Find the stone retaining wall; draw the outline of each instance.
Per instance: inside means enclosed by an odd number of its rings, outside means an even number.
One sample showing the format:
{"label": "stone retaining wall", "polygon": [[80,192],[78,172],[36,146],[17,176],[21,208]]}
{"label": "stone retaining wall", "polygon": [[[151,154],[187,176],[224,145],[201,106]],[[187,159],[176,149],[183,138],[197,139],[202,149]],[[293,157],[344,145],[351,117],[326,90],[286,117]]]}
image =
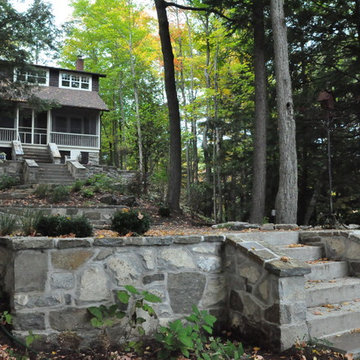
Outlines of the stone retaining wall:
{"label": "stone retaining wall", "polygon": [[[30,330],[43,335],[42,348],[48,343],[52,346],[63,342],[64,336],[76,337],[79,346],[85,346],[98,337],[99,331],[91,327],[87,307],[114,303],[116,291],[128,284],[152,292],[161,297],[163,302],[154,306],[159,319],[146,322],[146,331],[150,335],[159,324],[190,314],[192,305],[208,310],[217,316],[219,320],[240,330],[242,334],[255,338],[257,343],[265,343],[279,350],[291,347],[297,339],[307,339],[304,275],[310,272],[309,266],[302,262],[294,260],[286,260],[271,243],[279,237],[299,237],[297,232],[260,232],[223,236],[197,236],[69,239],[45,238],[0,238],[0,268],[3,288],[10,297],[11,311],[14,315],[14,333],[24,337]],[[116,324],[107,331],[113,342],[122,341],[132,333],[125,327],[126,319]]]}
{"label": "stone retaining wall", "polygon": [[[42,335],[50,344],[59,342],[64,333],[76,331],[83,345],[96,338],[99,333],[91,327],[87,307],[113,303],[115,298],[115,292],[127,284],[155,293],[162,298],[162,303],[154,306],[158,317],[158,321],[150,321],[146,332],[151,333],[158,324],[190,314],[192,304],[212,312],[222,319],[226,302],[226,288],[223,267],[223,236],[189,236],[187,237],[141,238],[58,239],[46,238],[0,238],[1,267],[4,290],[10,295],[11,311],[14,315],[14,334],[23,337],[31,330]],[[121,322],[108,331],[113,342],[119,342],[124,336],[125,328]]]}
{"label": "stone retaining wall", "polygon": [[94,206],[86,208],[87,207],[59,207],[55,206],[49,207],[28,207],[30,206],[22,207],[16,207],[0,206],[0,213],[7,213],[21,216],[24,214],[24,210],[31,211],[40,211],[47,215],[53,215],[76,216],[85,216],[96,227],[101,227],[105,225],[110,225],[113,214],[117,211],[121,209],[126,208],[126,206],[115,206],[109,205],[107,206]]}

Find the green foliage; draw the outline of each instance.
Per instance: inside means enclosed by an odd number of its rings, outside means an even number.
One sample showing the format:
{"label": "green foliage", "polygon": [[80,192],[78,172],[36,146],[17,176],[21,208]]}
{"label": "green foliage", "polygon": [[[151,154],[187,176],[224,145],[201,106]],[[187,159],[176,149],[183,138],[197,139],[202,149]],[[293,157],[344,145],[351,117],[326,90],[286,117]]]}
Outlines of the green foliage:
{"label": "green foliage", "polygon": [[57,203],[65,201],[69,199],[70,195],[70,191],[69,187],[61,185],[53,188],[49,196],[49,200],[53,203]]}
{"label": "green foliage", "polygon": [[13,215],[5,213],[4,214],[0,214],[0,236],[9,235],[13,233],[17,228],[17,217]]}
{"label": "green foliage", "polygon": [[12,315],[7,311],[2,311],[4,312],[0,313],[0,322],[2,325],[11,324],[12,324]]}
{"label": "green foliage", "polygon": [[163,206],[159,208],[158,213],[161,217],[170,217],[171,213],[170,208]]}
{"label": "green foliage", "polygon": [[41,199],[45,199],[51,192],[51,189],[49,185],[45,184],[39,184],[34,191],[34,195]]}
{"label": "green foliage", "polygon": [[94,195],[94,191],[90,188],[86,188],[81,190],[81,195],[86,198],[93,198],[95,194]]}
{"label": "green foliage", "polygon": [[0,175],[0,190],[3,190],[8,189],[14,186],[18,185],[18,181],[14,177],[6,175],[2,175],[1,177]]}
{"label": "green foliage", "polygon": [[213,208],[212,197],[212,191],[211,185],[205,182],[194,184],[190,185],[190,200],[189,205],[192,212],[199,213],[209,217],[212,215]]}
{"label": "green foliage", "polygon": [[119,235],[125,235],[131,232],[141,235],[142,234],[149,230],[150,226],[150,219],[149,215],[145,213],[141,213],[140,211],[123,209],[125,210],[120,210],[114,213],[112,220],[111,229],[119,233]]}
{"label": "green foliage", "polygon": [[23,235],[27,236],[30,235],[34,234],[36,231],[36,225],[42,216],[42,211],[38,211],[29,209],[27,209],[20,218],[20,229]]}
{"label": "green foliage", "polygon": [[40,233],[45,236],[57,236],[64,235],[73,234],[77,237],[87,237],[92,235],[92,226],[87,218],[83,217],[74,217],[74,218],[56,215],[54,216],[46,216],[42,215],[36,223],[35,225],[36,231]]}
{"label": "green foliage", "polygon": [[200,311],[196,306],[192,306],[193,311],[191,315],[185,318],[186,324],[179,319],[169,323],[168,327],[161,327],[156,335],[156,339],[163,348],[158,353],[158,358],[162,360],[169,359],[177,359],[179,352],[187,358],[194,353],[197,359],[209,360],[234,359],[238,360],[245,353],[241,344],[236,345],[228,340],[224,344],[221,339],[212,337],[208,338],[213,332],[213,328],[216,318],[204,310]]}
{"label": "green foliage", "polygon": [[[112,325],[116,319],[123,319],[127,314],[128,318],[128,323],[130,327],[136,329],[140,335],[144,335],[145,331],[142,324],[147,320],[139,316],[137,310],[141,309],[147,313],[150,317],[156,317],[156,313],[149,303],[160,303],[161,299],[155,295],[147,291],[141,291],[130,285],[124,285],[125,290],[117,291],[116,296],[119,303],[109,306],[101,305],[97,307],[89,307],[88,310],[92,316],[91,321],[92,327],[105,328]],[[128,314],[123,309],[123,305],[130,306],[132,301],[133,307],[128,310]]]}
{"label": "green foliage", "polygon": [[75,181],[71,188],[71,192],[79,192],[83,187],[85,183],[85,181],[81,180],[80,181],[79,179]]}

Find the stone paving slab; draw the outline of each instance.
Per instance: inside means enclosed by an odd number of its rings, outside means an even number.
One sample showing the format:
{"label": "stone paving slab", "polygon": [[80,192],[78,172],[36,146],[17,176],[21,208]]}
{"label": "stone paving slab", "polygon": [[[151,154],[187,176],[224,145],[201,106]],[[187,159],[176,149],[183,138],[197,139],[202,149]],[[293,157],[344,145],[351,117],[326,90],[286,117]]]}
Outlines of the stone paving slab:
{"label": "stone paving slab", "polygon": [[309,264],[311,268],[311,273],[304,276],[308,280],[330,280],[347,276],[348,272],[348,265],[346,261],[330,261],[323,263]]}
{"label": "stone paving slab", "polygon": [[303,261],[309,261],[316,260],[322,257],[323,255],[323,247],[321,246],[313,246],[293,247],[289,247],[289,245],[287,246],[283,246],[279,247],[280,251],[290,257]]}
{"label": "stone paving slab", "polygon": [[328,346],[335,351],[342,353],[346,353],[353,354],[353,359],[360,359],[360,332],[356,331],[354,332],[348,332],[327,337],[325,339],[332,344]]}
{"label": "stone paving slab", "polygon": [[348,331],[359,327],[360,321],[360,302],[352,301],[334,304],[331,304],[331,307],[326,307],[320,306],[308,308],[306,316],[309,330],[309,335],[314,338],[322,338],[337,334],[338,333]]}
{"label": "stone paving slab", "polygon": [[332,304],[355,299],[360,298],[360,279],[356,278],[349,277],[347,278],[340,278],[333,280],[323,281],[319,282],[315,282],[307,281],[305,285],[306,295],[306,303],[308,307],[319,306],[325,304]]}

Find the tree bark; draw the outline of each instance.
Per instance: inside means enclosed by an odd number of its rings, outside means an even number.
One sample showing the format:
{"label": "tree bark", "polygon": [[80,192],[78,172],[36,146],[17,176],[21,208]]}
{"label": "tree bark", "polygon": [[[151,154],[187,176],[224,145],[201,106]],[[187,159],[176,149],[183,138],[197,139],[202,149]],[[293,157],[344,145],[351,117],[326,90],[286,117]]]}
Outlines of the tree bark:
{"label": "tree bark", "polygon": [[170,142],[170,160],[169,169],[168,192],[168,198],[167,200],[169,208],[173,210],[179,210],[179,206],[181,182],[181,139],[180,118],[179,105],[177,95],[175,80],[174,63],[174,59],[170,37],[168,20],[166,10],[166,4],[164,0],[155,0],[155,4],[158,18],[159,28],[159,32],[164,63],[165,77],[165,88],[168,104],[169,120]]}
{"label": "tree bark", "polygon": [[255,131],[254,144],[253,167],[252,201],[250,218],[250,222],[255,223],[261,223],[264,217],[265,210],[266,190],[266,126],[268,114],[267,94],[266,89],[267,82],[266,75],[264,46],[265,48],[264,17],[264,6],[263,1],[254,1],[253,10],[254,42],[254,61],[255,83]]}
{"label": "tree bark", "polygon": [[297,223],[297,205],[298,199],[296,139],[295,123],[294,116],[288,53],[288,48],[285,19],[283,5],[283,0],[271,0],[271,15],[274,43],[277,104],[278,120],[279,146],[279,186],[276,198],[276,223]]}

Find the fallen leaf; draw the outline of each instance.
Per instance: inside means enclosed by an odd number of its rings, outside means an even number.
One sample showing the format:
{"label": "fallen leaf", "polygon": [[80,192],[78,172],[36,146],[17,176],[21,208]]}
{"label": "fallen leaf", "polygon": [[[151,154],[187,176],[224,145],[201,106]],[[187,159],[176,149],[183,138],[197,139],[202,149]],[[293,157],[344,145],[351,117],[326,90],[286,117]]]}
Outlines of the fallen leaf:
{"label": "fallen leaf", "polygon": [[283,262],[289,262],[290,261],[289,257],[284,256],[279,259]]}
{"label": "fallen leaf", "polygon": [[314,311],[313,314],[316,315],[323,315],[323,313],[319,311]]}

